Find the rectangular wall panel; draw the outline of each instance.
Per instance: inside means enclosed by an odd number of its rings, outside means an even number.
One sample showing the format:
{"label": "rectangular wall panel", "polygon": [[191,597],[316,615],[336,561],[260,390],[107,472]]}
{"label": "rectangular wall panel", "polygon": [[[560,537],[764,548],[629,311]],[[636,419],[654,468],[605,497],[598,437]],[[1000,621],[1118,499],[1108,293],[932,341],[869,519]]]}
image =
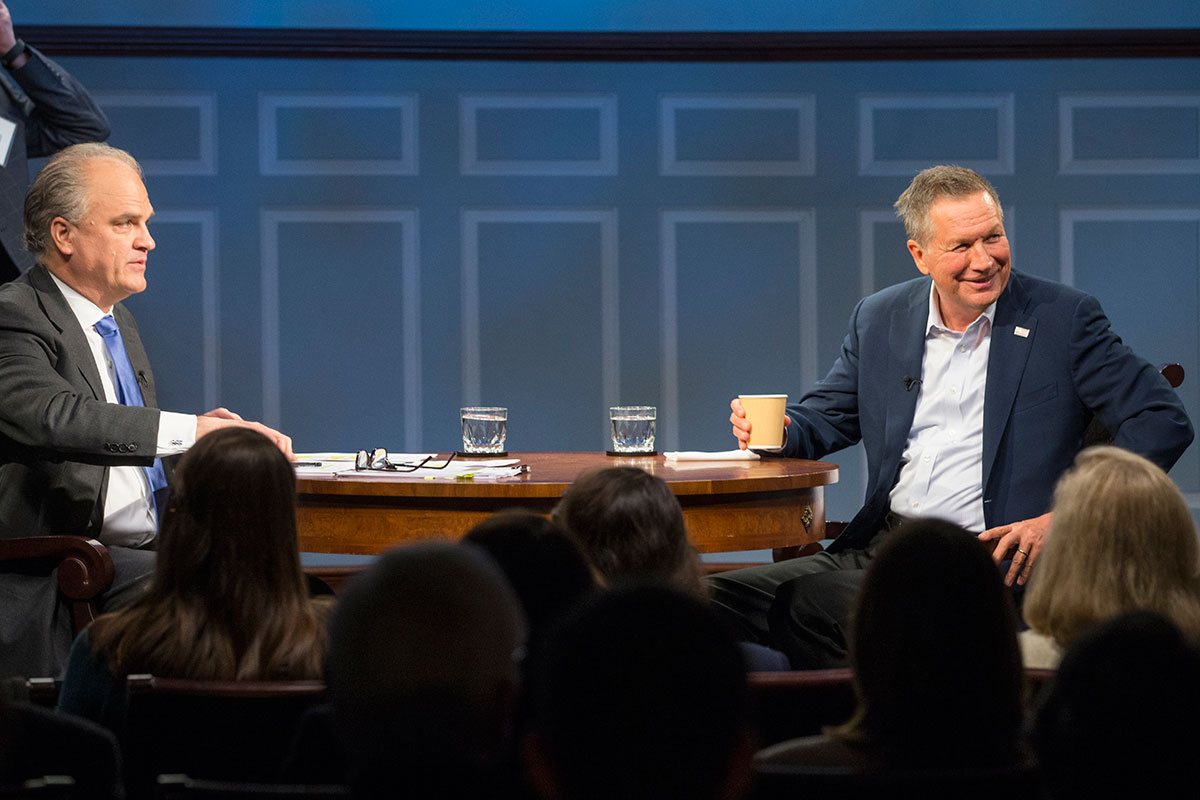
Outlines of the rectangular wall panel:
{"label": "rectangular wall panel", "polygon": [[1150,95],[1089,94],[1064,96],[1059,99],[1060,171],[1064,174],[1099,174],[1103,175],[1200,173],[1200,94]]}
{"label": "rectangular wall panel", "polygon": [[92,92],[93,99],[105,113],[115,134],[108,143],[129,151],[137,159],[146,175],[207,176],[216,175],[217,127],[214,93],[138,92]]}
{"label": "rectangular wall panel", "polygon": [[815,101],[812,95],[776,96],[683,96],[662,97],[659,104],[660,174],[667,176],[708,175],[746,176],[777,176],[812,175],[815,170]]}
{"label": "rectangular wall panel", "polygon": [[[295,447],[304,450],[354,450],[380,446],[393,450],[418,451],[422,446],[419,250],[417,212],[408,209],[315,209],[263,209],[261,216],[262,254],[262,321],[264,422],[285,431],[306,431]],[[318,259],[330,269],[318,273],[296,267],[309,259]]]}
{"label": "rectangular wall panel", "polygon": [[1014,97],[1010,94],[984,95],[967,94],[954,96],[913,94],[909,95],[871,95],[859,99],[859,167],[861,175],[911,175],[932,164],[953,163],[974,169],[988,175],[1009,174],[1014,171],[1015,151]]}
{"label": "rectangular wall panel", "polygon": [[263,175],[414,175],[418,173],[417,98],[415,94],[291,93],[261,95],[259,99],[260,141],[260,169]]}
{"label": "rectangular wall panel", "polygon": [[615,175],[617,171],[617,104],[615,96],[542,95],[468,95],[460,99],[461,169],[462,175]]}

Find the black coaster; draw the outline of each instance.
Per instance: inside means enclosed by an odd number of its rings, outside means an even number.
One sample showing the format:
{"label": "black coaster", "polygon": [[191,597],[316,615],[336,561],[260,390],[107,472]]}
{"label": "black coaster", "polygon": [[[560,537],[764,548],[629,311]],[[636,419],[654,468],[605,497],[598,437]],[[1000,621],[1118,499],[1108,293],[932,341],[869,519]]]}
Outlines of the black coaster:
{"label": "black coaster", "polygon": [[509,457],[508,451],[504,451],[492,453],[469,453],[462,451],[456,451],[456,457],[459,458],[473,460],[484,460]]}
{"label": "black coaster", "polygon": [[640,452],[635,453],[627,452],[606,451],[606,456],[616,457],[639,458],[658,456],[658,451]]}

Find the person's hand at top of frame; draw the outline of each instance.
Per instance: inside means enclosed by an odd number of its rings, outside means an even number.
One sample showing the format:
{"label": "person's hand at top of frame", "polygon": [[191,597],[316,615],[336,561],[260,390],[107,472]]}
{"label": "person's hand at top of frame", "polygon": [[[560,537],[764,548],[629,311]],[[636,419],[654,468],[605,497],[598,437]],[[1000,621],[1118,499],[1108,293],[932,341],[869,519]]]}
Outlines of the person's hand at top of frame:
{"label": "person's hand at top of frame", "polygon": [[[17,40],[14,30],[10,11],[4,2],[0,0],[0,55],[7,53],[16,45]],[[28,58],[27,53],[21,53],[11,62],[10,69],[16,69],[23,65]]]}
{"label": "person's hand at top of frame", "polygon": [[992,528],[978,535],[980,540],[986,542],[994,542],[993,559],[998,563],[1011,557],[1011,566],[1004,579],[1005,585],[1012,586],[1014,582],[1023,587],[1029,579],[1033,565],[1040,553],[1052,519],[1052,511],[1038,517]]}
{"label": "person's hand at top of frame", "polygon": [[[744,450],[748,449],[748,443],[750,439],[751,423],[746,419],[745,412],[739,399],[735,397],[730,403],[731,409],[730,421],[732,425],[733,434],[738,440],[739,449]],[[785,414],[783,422],[785,428],[791,424],[791,418]]]}
{"label": "person's hand at top of frame", "polygon": [[289,460],[294,460],[294,455],[291,438],[284,434],[258,422],[244,420],[241,416],[224,408],[218,408],[197,417],[196,439],[223,427],[246,427],[257,431],[271,440]]}

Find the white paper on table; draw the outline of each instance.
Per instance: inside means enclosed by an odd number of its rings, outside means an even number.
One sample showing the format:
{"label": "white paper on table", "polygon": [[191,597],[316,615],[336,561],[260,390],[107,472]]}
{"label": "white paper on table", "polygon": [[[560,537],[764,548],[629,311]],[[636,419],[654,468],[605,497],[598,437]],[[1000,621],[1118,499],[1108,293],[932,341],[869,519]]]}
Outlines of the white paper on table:
{"label": "white paper on table", "polygon": [[[424,467],[414,470],[354,470],[352,463],[348,469],[344,467],[335,474],[339,480],[361,480],[378,481],[414,479],[436,479],[457,480],[471,473],[478,480],[482,475],[487,476],[492,470],[505,469],[505,473],[496,472],[493,477],[508,477],[519,473],[510,469],[521,462],[518,458],[505,459],[475,460],[454,460],[444,467]],[[424,456],[410,454],[404,462],[389,455],[389,460],[394,464],[408,463],[413,464],[418,463]],[[440,465],[446,462],[435,455],[433,463]]]}
{"label": "white paper on table", "polygon": [[711,462],[722,461],[755,461],[760,460],[759,454],[749,450],[734,450],[709,452],[703,451],[692,451],[664,452],[664,459],[669,462],[676,461],[682,462],[689,461],[707,461]]}

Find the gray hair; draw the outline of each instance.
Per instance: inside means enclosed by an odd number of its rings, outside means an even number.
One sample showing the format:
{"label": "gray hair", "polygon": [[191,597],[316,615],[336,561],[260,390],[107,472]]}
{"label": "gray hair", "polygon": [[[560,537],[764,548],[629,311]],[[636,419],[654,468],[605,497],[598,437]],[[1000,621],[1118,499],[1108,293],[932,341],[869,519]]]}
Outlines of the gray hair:
{"label": "gray hair", "polygon": [[930,209],[935,201],[944,197],[960,198],[975,195],[982,191],[987,193],[995,204],[999,218],[1003,223],[1003,211],[997,192],[987,179],[973,170],[951,165],[943,165],[929,168],[919,172],[893,205],[904,224],[908,238],[924,245],[928,244],[928,238],[931,234]]}
{"label": "gray hair", "polygon": [[25,249],[39,257],[45,256],[52,245],[49,234],[52,221],[59,216],[77,226],[87,212],[89,199],[84,180],[84,166],[89,160],[106,159],[124,164],[134,170],[141,178],[143,174],[140,165],[128,152],[100,142],[89,142],[70,146],[54,154],[38,173],[26,194],[24,205],[24,229],[23,238]]}

